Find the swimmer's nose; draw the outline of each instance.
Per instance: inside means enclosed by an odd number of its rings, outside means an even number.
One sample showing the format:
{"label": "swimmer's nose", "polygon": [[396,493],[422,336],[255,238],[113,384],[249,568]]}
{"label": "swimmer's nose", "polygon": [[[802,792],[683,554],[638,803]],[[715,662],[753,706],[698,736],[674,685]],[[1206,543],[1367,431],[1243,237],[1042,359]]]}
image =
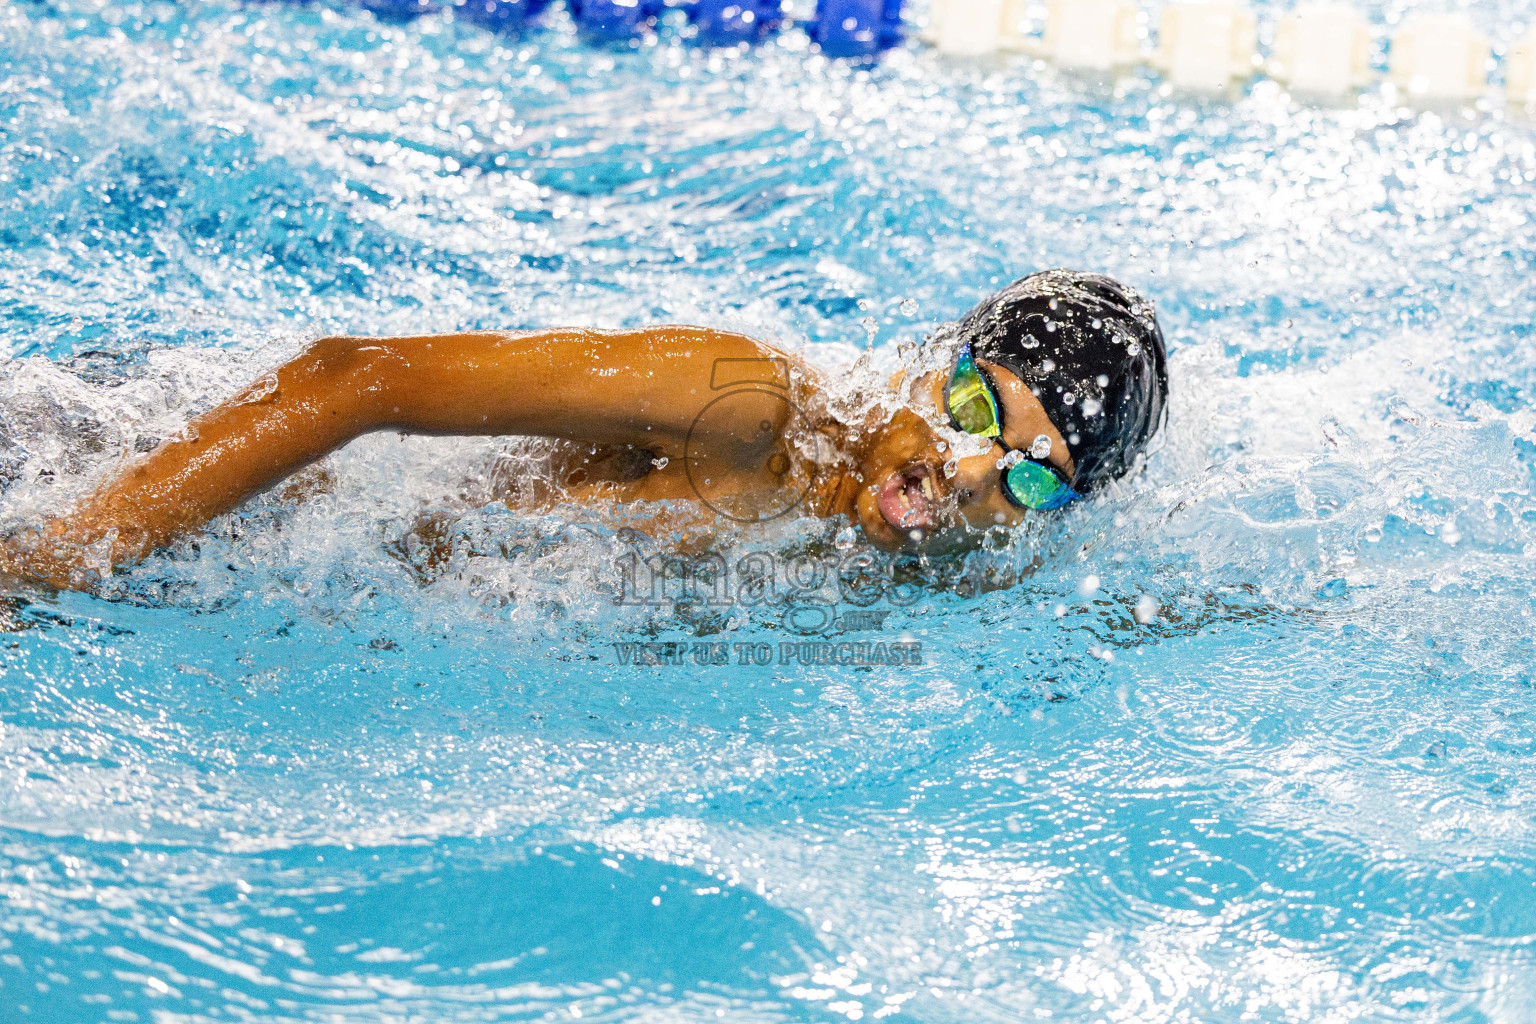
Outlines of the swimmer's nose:
{"label": "swimmer's nose", "polygon": [[954,474],[946,479],[947,485],[961,505],[987,499],[991,490],[996,488],[999,474],[996,464],[1002,455],[996,451],[957,460]]}

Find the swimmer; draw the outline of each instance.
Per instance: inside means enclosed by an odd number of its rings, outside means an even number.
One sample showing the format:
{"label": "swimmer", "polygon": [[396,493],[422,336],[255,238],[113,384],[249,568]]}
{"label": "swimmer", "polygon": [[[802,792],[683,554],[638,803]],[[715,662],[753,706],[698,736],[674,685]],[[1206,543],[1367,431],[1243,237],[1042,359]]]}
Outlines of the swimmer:
{"label": "swimmer", "polygon": [[814,367],[741,334],[675,325],[612,331],[562,329],[388,338],[333,337],[322,340],[114,474],[67,514],[10,536],[0,548],[0,571],[82,590],[200,527],[362,435],[383,430],[430,435],[522,435],[565,441],[543,502],[692,502],[702,516],[757,523],[790,512],[846,520],[882,549],[945,552],[974,547],[987,533],[1016,527],[1030,516],[1049,515],[1132,471],[1162,422],[1168,385],[1163,337],[1150,303],[1108,277],[1057,270],[1022,278],[973,309],[950,335],[957,349],[940,368],[893,382],[893,394],[848,413]]}

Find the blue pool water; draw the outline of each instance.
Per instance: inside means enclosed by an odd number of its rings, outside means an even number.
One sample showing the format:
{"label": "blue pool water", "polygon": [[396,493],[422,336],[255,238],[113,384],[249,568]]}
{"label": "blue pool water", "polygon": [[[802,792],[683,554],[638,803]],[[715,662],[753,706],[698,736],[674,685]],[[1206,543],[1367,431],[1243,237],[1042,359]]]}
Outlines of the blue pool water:
{"label": "blue pool water", "polygon": [[[58,508],[109,467],[324,333],[688,321],[742,328],[841,367],[874,335],[877,364],[1018,274],[1060,264],[1108,270],[1155,297],[1169,333],[1176,400],[1164,443],[1138,481],[986,556],[992,567],[1041,563],[1026,583],[980,596],[942,582],[837,608],[883,612],[809,637],[922,645],[922,666],[693,665],[693,643],[779,645],[805,639],[781,607],[617,606],[624,558],[662,551],[594,510],[521,513],[485,501],[539,458],[529,444],[371,436],[276,492],[117,580],[110,598],[13,590],[0,637],[0,1020],[57,1022],[732,1021],[1530,1021],[1536,1018],[1535,349],[1532,344],[1536,132],[1512,114],[1400,110],[1378,91],[1336,109],[1298,104],[1263,82],[1229,101],[1172,96],[1143,74],[1106,89],[1015,58],[953,62],[911,45],[870,69],[822,60],[793,32],[749,55],[684,48],[671,27],[636,51],[586,47],[558,14],[547,31],[504,39],[439,16],[397,26],[322,5],[65,1],[0,4],[0,523],[11,528]],[[833,526],[793,518],[719,538],[720,551],[825,561],[847,553]],[[1524,29],[1516,4],[1471,12],[1502,46]],[[632,643],[676,642],[683,664],[636,665]],[[1376,27],[1429,3],[1372,6]],[[420,551],[426,515],[445,539]]]}

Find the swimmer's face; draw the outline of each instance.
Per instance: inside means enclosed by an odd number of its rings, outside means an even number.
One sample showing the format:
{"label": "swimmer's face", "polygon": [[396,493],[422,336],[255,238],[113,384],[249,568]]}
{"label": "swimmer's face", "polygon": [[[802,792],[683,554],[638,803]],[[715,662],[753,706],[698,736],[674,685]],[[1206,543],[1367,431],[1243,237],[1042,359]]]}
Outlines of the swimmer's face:
{"label": "swimmer's face", "polygon": [[[944,402],[945,374],[933,373],[918,380],[913,388],[911,404],[924,413],[901,409],[877,435],[861,458],[862,485],[856,501],[857,516],[867,537],[887,550],[956,551],[976,546],[989,531],[1013,529],[1034,513],[1011,504],[1002,492],[1002,474],[996,465],[1006,450],[994,442],[987,453],[956,459],[953,476],[947,476],[943,466],[954,457],[941,435],[922,416],[947,418]],[[984,360],[978,362],[995,385],[1002,410],[1003,440],[1013,449],[1026,450],[1042,434],[1051,440],[1051,455],[1045,460],[1071,478],[1075,468],[1066,443],[1040,403],[1016,375],[1001,366]]]}

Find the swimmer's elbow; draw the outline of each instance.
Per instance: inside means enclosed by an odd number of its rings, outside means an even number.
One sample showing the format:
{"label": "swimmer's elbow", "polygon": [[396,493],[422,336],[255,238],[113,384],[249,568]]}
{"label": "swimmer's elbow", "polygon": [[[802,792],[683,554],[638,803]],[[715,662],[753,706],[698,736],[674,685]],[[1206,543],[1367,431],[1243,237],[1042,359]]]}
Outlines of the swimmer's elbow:
{"label": "swimmer's elbow", "polygon": [[386,391],[399,372],[400,354],[382,339],[348,336],[333,336],[320,339],[310,344],[294,364],[295,372],[309,387],[344,407],[364,430],[377,424]]}
{"label": "swimmer's elbow", "polygon": [[308,346],[302,358],[316,374],[365,383],[371,379],[382,376],[384,367],[393,354],[391,348],[379,339],[349,336],[332,336],[317,340]]}

